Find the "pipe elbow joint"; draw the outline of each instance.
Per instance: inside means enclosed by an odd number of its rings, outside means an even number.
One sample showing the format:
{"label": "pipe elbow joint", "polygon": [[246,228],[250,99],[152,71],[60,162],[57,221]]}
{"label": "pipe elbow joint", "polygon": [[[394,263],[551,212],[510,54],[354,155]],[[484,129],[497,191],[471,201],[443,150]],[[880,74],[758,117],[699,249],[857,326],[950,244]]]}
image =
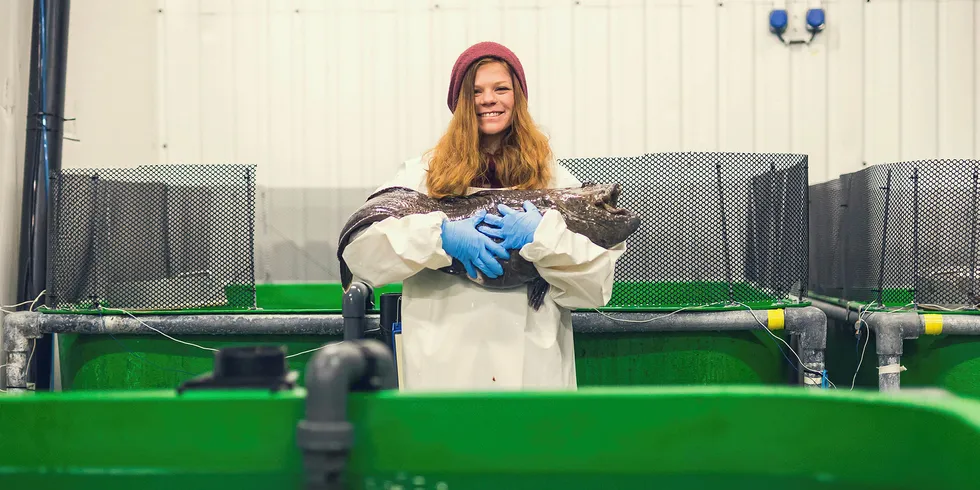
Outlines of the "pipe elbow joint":
{"label": "pipe elbow joint", "polygon": [[876,350],[878,355],[902,356],[903,352],[903,343],[905,339],[913,339],[918,337],[921,323],[918,314],[914,312],[908,313],[891,313],[873,314],[866,320],[876,337]]}
{"label": "pipe elbow joint", "polygon": [[344,292],[342,300],[342,315],[346,318],[361,317],[365,316],[366,311],[373,306],[373,289],[364,282],[356,281],[351,283],[348,289]]}
{"label": "pipe elbow joint", "polygon": [[361,282],[353,282],[348,289],[344,292],[342,300],[342,316],[344,320],[344,340],[353,340],[363,338],[366,329],[365,318],[368,310],[373,308],[374,301],[373,289],[365,283]]}
{"label": "pipe elbow joint", "polygon": [[787,330],[799,334],[800,342],[802,348],[807,349],[824,350],[826,346],[827,330],[827,317],[825,313],[817,307],[809,306],[799,308],[786,308],[787,322]]}
{"label": "pipe elbow joint", "polygon": [[383,344],[374,340],[357,340],[341,342],[329,345],[315,354],[307,366],[305,383],[307,392],[305,418],[297,424],[297,444],[303,452],[304,465],[306,469],[307,488],[316,489],[343,488],[342,476],[353,441],[353,427],[347,419],[348,394],[352,391],[373,391],[395,388],[394,364],[391,354]]}

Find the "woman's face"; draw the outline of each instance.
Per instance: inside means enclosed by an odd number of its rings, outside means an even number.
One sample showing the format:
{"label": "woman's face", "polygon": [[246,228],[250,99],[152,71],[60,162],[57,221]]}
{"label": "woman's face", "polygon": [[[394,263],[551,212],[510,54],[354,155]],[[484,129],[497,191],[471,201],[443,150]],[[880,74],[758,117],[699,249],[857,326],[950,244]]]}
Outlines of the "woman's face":
{"label": "woman's face", "polygon": [[474,92],[476,111],[480,132],[486,135],[496,135],[507,129],[512,124],[514,102],[515,102],[513,81],[508,68],[503,62],[492,62],[479,67],[476,73],[474,85]]}

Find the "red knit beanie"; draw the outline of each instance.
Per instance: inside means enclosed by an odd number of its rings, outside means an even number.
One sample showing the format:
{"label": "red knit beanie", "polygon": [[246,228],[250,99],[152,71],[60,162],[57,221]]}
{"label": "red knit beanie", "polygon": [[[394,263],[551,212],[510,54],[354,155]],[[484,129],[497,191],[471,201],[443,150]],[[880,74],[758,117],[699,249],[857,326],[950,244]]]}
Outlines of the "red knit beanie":
{"label": "red knit beanie", "polygon": [[506,62],[515,74],[526,98],[528,92],[523,68],[517,56],[509,48],[494,42],[482,42],[474,45],[465,50],[458,58],[453,67],[447,100],[450,111],[454,113],[463,79],[467,70],[472,64],[481,59],[487,57],[497,58]]}

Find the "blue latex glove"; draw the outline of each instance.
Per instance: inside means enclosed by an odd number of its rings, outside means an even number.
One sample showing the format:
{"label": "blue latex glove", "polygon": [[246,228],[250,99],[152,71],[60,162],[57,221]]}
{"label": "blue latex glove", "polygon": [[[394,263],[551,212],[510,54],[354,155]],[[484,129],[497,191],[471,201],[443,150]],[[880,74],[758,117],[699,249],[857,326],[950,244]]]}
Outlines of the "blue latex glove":
{"label": "blue latex glove", "polygon": [[442,221],[442,246],[446,253],[461,262],[471,278],[477,278],[477,268],[488,278],[496,278],[503,274],[503,268],[494,256],[508,260],[509,254],[505,248],[478,231],[477,226],[486,218],[486,211],[481,210],[471,217],[463,220],[455,221]]}
{"label": "blue latex glove", "polygon": [[500,245],[507,249],[521,249],[524,245],[533,241],[534,234],[543,217],[539,210],[529,201],[525,201],[523,205],[524,211],[515,210],[503,204],[498,204],[498,209],[503,216],[487,215],[484,220],[486,224],[497,227],[493,228],[487,226],[479,227],[480,231],[489,236],[504,239]]}

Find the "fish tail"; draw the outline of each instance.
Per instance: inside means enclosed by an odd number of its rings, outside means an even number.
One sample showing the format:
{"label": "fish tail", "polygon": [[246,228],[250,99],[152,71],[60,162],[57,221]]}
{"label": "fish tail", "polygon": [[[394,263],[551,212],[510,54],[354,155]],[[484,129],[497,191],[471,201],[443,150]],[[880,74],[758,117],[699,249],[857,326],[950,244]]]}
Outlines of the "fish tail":
{"label": "fish tail", "polygon": [[345,293],[347,292],[352,282],[353,277],[352,273],[345,263],[341,263],[341,280],[342,288]]}
{"label": "fish tail", "polygon": [[538,277],[528,285],[528,304],[536,311],[542,306],[547,292],[550,290],[550,284],[542,278]]}

